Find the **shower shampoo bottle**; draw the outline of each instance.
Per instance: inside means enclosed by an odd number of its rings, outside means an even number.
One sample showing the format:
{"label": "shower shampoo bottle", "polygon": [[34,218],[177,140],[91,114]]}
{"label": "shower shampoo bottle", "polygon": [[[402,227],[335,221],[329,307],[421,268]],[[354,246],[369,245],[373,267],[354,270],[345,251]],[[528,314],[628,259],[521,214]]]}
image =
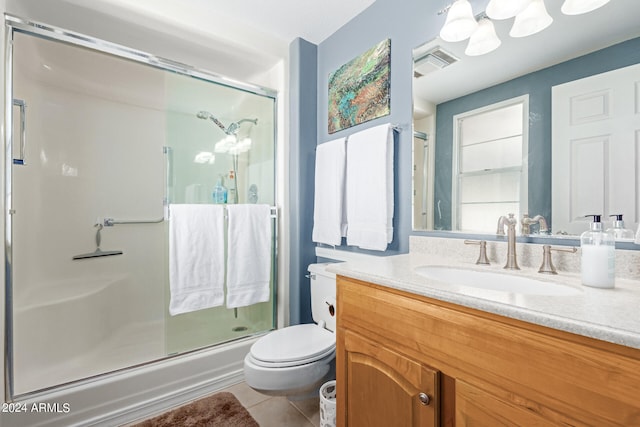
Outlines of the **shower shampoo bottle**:
{"label": "shower shampoo bottle", "polygon": [[227,191],[226,187],[224,187],[223,183],[223,179],[222,175],[220,175],[212,194],[214,204],[223,204],[227,203]]}
{"label": "shower shampoo bottle", "polygon": [[615,239],[612,233],[604,230],[602,224],[600,215],[586,215],[594,218],[590,225],[590,230],[581,234],[581,274],[582,284],[586,286],[602,288],[613,288],[615,283]]}

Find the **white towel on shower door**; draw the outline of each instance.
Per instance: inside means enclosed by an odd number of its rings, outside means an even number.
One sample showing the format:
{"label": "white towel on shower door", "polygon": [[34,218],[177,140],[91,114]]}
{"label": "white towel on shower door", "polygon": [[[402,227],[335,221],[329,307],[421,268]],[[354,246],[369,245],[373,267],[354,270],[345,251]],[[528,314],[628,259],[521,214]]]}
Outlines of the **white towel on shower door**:
{"label": "white towel on shower door", "polygon": [[169,269],[171,297],[169,308],[170,315],[174,315],[222,305],[224,301],[224,210],[223,206],[204,204],[179,204],[170,206],[169,249]]}
{"label": "white towel on shower door", "polygon": [[270,300],[270,284],[272,257],[272,249],[271,210],[269,205],[240,204],[227,206],[228,216],[227,293],[227,307],[232,308],[245,306]]}

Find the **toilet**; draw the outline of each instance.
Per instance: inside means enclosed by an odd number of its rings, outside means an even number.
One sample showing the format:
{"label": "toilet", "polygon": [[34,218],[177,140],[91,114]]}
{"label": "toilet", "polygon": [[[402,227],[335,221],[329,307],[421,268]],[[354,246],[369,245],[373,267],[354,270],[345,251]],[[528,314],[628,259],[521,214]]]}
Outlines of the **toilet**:
{"label": "toilet", "polygon": [[261,393],[273,396],[285,396],[291,400],[299,400],[317,396],[321,385],[327,381],[335,379],[335,349],[336,345],[335,330],[335,310],[336,280],[335,275],[326,271],[327,262],[323,264],[311,264],[308,268],[310,281],[312,317],[315,323],[295,325],[272,331],[255,342],[244,360],[244,373],[246,384]]}

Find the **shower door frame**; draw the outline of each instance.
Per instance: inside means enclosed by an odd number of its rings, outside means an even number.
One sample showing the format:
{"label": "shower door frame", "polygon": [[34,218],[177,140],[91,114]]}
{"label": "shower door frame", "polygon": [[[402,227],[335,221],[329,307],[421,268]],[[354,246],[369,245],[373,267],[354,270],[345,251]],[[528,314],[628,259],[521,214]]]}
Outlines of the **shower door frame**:
{"label": "shower door frame", "polygon": [[[24,164],[24,159],[14,161],[13,152],[13,107],[14,103],[13,92],[13,37],[16,32],[32,36],[85,48],[141,63],[152,67],[272,99],[273,103],[274,187],[276,189],[277,163],[277,121],[278,99],[276,90],[235,80],[209,71],[87,35],[5,13],[4,17],[5,31],[5,113],[4,117],[5,125],[4,147],[5,151],[5,177],[4,194],[5,212],[4,217],[5,247],[5,293],[4,346],[5,396],[7,401],[12,401],[17,397],[33,396],[62,385],[53,386],[47,389],[23,393],[18,396],[14,394],[13,329],[13,280],[12,221],[13,210],[12,195],[12,169],[15,164]],[[274,233],[274,250],[272,260],[272,276],[274,281],[272,295],[272,315],[275,323],[277,318],[278,250],[278,231],[279,227],[278,202],[278,189],[274,193]],[[203,349],[199,348],[173,355],[168,355],[141,364],[146,365],[191,353]],[[95,377],[79,379],[73,383],[88,381]],[[132,368],[126,367],[116,371]]]}

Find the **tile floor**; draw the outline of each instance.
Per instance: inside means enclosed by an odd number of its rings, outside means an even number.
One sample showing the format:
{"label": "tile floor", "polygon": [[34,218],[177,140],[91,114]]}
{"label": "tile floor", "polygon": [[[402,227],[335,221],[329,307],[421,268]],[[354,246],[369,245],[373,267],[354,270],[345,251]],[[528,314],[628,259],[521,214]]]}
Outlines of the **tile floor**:
{"label": "tile floor", "polygon": [[251,414],[261,427],[319,427],[320,422],[319,409],[319,397],[301,401],[292,402],[284,397],[272,397],[261,394],[252,389],[244,383],[240,383],[220,391],[227,391],[233,393],[236,397]]}

